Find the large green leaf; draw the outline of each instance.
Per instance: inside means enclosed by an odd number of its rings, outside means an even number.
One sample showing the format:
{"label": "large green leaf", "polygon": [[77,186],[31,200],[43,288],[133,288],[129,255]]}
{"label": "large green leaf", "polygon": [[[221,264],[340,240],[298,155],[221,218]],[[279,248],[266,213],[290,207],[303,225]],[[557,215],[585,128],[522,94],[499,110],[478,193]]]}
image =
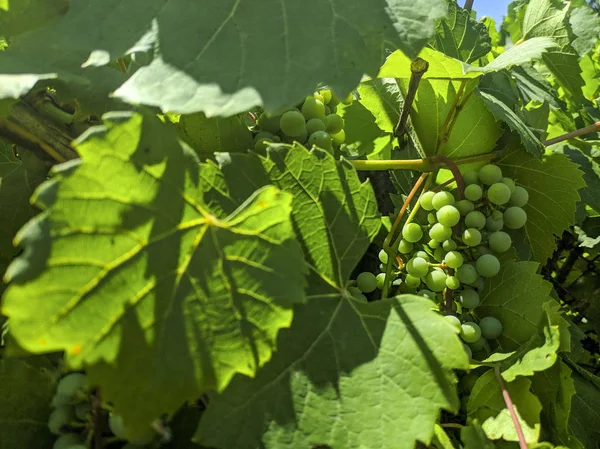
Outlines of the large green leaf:
{"label": "large green leaf", "polygon": [[[269,0],[258,2],[241,2],[234,0],[213,0],[201,2],[174,0],[167,4],[162,0],[86,0],[73,3],[64,17],[48,26],[15,41],[7,52],[17,56],[0,61],[4,73],[67,77],[82,65],[101,65],[142,47],[153,47],[156,55],[151,64],[138,70],[115,94],[127,102],[148,104],[170,111],[185,113],[204,112],[208,115],[232,115],[262,103],[271,112],[281,110],[313,91],[318,81],[329,84],[340,94],[344,95],[358,84],[363,73],[376,74],[384,58],[384,43],[389,43],[414,58],[434,33],[435,21],[447,13],[445,0],[377,0],[367,3],[357,0],[330,3],[325,0],[292,3]],[[17,76],[2,90],[23,94],[26,86],[14,87],[21,80]]]}
{"label": "large green leaf", "polygon": [[200,444],[224,449],[277,448],[309,448],[321,445],[351,449],[369,447],[413,449],[417,440],[429,442],[433,436],[434,426],[441,408],[456,411],[458,406],[452,369],[467,367],[467,360],[455,333],[440,315],[433,311],[434,304],[426,299],[408,295],[368,304],[358,302],[350,298],[324,297],[309,299],[308,305],[297,307],[292,328],[281,333],[277,353],[253,380],[238,376],[224,393],[211,399],[211,404],[202,418],[196,437]]}
{"label": "large green leaf", "polygon": [[[445,55],[444,53],[428,48],[424,48],[418,56],[428,62],[428,69],[422,76],[423,79],[444,79],[463,80],[475,79],[481,76],[481,73],[475,72],[464,73],[463,69],[464,65],[461,61]],[[378,78],[397,78],[406,79],[411,77],[411,58],[398,51],[397,51],[388,56],[379,73]]]}
{"label": "large green leaf", "polygon": [[532,259],[543,264],[552,253],[556,246],[555,235],[560,236],[569,226],[573,224],[576,205],[580,198],[578,190],[585,186],[583,179],[583,173],[566,156],[558,154],[549,154],[541,161],[517,148],[506,150],[497,161],[505,174],[527,189],[529,193],[529,202],[522,208],[526,211],[528,219],[523,231],[531,247]]}
{"label": "large green leaf", "polygon": [[7,38],[45,25],[50,21],[59,17],[65,13],[69,6],[69,0],[4,0],[0,2],[0,36]]}
{"label": "large green leaf", "polygon": [[491,50],[491,41],[485,24],[478,22],[473,18],[468,11],[460,7],[453,1],[449,1],[449,13],[447,17],[439,22],[436,28],[436,33],[430,44],[431,47],[436,49],[453,58],[469,63],[475,61],[484,56]]}
{"label": "large green leaf", "polygon": [[560,148],[557,151],[565,154],[574,162],[579,165],[584,174],[585,188],[581,189],[581,197],[585,204],[600,214],[600,166],[591,155],[594,150],[593,146],[584,142],[575,142],[573,146],[565,144],[557,144],[552,147],[553,151],[556,147]]}
{"label": "large green leaf", "polygon": [[600,379],[588,373],[584,373],[581,369],[574,369],[572,375],[573,384],[575,389],[575,394],[572,398],[571,405],[571,411],[569,419],[569,430],[582,444],[585,449],[598,447],[598,441],[600,441]]}
{"label": "large green leaf", "polygon": [[137,432],[162,413],[175,411],[183,402],[197,398],[205,389],[223,390],[235,373],[251,375],[272,356],[278,331],[292,324],[293,305],[303,301],[306,269],[290,216],[292,196],[271,186],[257,191],[225,219],[215,217],[203,202],[198,160],[192,151],[179,144],[171,125],[161,123],[156,117],[128,113],[107,117],[107,126],[93,129],[75,145],[83,160],[57,166],[56,177],[38,188],[33,202],[45,211],[29,223],[16,236],[26,251],[7,269],[6,278],[11,282],[3,299],[2,312],[11,319],[11,332],[19,346],[34,353],[65,350],[67,363],[75,369],[87,366],[90,376],[103,387],[103,394]]}
{"label": "large green leaf", "polygon": [[47,427],[48,417],[51,411],[50,404],[56,385],[55,377],[48,371],[37,366],[28,364],[26,360],[10,359],[2,359],[0,363],[0,413],[0,449],[17,449],[50,448],[54,437],[50,433]]}
{"label": "large green leaf", "polygon": [[581,57],[583,56],[592,50],[600,38],[600,19],[598,13],[588,6],[586,5],[572,10],[569,20],[573,33],[578,37],[571,43]]}
{"label": "large green leaf", "polygon": [[[504,401],[501,388],[493,370],[489,370],[478,379],[470,395],[467,407],[468,418],[476,419],[482,423],[482,428],[490,439],[494,440],[503,439],[509,441],[519,441],[515,427]],[[506,383],[506,388],[510,395],[526,441],[531,444],[537,442],[540,434],[540,413],[542,408],[538,399],[530,392],[531,380],[522,377],[510,383]]]}

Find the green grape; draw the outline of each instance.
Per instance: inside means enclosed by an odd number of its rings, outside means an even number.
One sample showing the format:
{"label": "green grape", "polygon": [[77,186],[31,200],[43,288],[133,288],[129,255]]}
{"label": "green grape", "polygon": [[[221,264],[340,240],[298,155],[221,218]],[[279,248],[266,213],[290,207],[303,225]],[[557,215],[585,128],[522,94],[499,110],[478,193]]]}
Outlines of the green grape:
{"label": "green grape", "polygon": [[84,443],[82,439],[79,435],[75,434],[65,434],[58,437],[55,441],[52,449],[70,449],[74,446]]}
{"label": "green grape", "polygon": [[86,392],[88,388],[88,378],[85,374],[81,373],[70,373],[60,379],[57,385],[56,392],[57,395],[66,396],[71,398],[77,394],[82,392]]}
{"label": "green grape", "polygon": [[389,257],[387,253],[384,249],[381,249],[378,254],[378,257],[381,263],[383,264],[387,264],[389,259]]}
{"label": "green grape", "polygon": [[352,286],[347,288],[347,291],[351,294],[354,299],[365,302],[368,302],[368,300],[364,294],[356,287]]}
{"label": "green grape", "polygon": [[521,207],[513,206],[506,209],[504,213],[504,224],[507,228],[512,229],[518,229],[524,226],[527,220],[527,214]]}
{"label": "green grape", "polygon": [[330,114],[325,117],[326,130],[331,134],[335,134],[343,130],[345,124],[344,119],[340,116],[336,114]]}
{"label": "green grape", "polygon": [[377,286],[377,282],[376,277],[373,273],[369,272],[361,272],[357,277],[357,287],[364,293],[370,293],[375,290]]}
{"label": "green grape", "polygon": [[419,257],[415,257],[410,259],[406,265],[406,269],[409,274],[418,278],[425,276],[429,270],[429,266],[428,261],[424,259]]}
{"label": "green grape", "polygon": [[446,240],[442,243],[442,248],[447,252],[456,250],[458,245],[457,244],[454,240],[450,239]]}
{"label": "green grape", "polygon": [[486,224],[486,217],[482,212],[478,211],[473,211],[466,215],[465,220],[464,219],[465,225],[469,228],[474,228],[480,230],[484,228]]}
{"label": "green grape", "polygon": [[461,253],[457,251],[450,251],[445,255],[444,262],[447,266],[453,269],[457,269],[461,267],[464,263],[464,259]]}
{"label": "green grape", "polygon": [[516,186],[514,190],[511,195],[509,203],[511,206],[522,207],[528,203],[529,197],[528,191],[524,188],[520,186]]}
{"label": "green grape", "polygon": [[335,134],[332,134],[331,136],[333,143],[337,146],[341,145],[345,142],[346,138],[345,130],[341,130],[341,131]]}
{"label": "green grape", "polygon": [[48,419],[48,427],[51,433],[58,435],[62,434],[62,429],[70,423],[76,420],[76,417],[72,406],[61,406],[53,410]]}
{"label": "green grape", "polygon": [[443,261],[446,254],[446,252],[440,247],[439,247],[435,249],[433,257],[434,256],[435,261],[441,262]]}
{"label": "green grape", "polygon": [[75,402],[72,396],[63,395],[57,394],[55,394],[52,399],[51,404],[52,408],[57,408],[64,405],[70,405],[74,403]]}
{"label": "green grape", "polygon": [[476,323],[472,322],[466,322],[461,325],[461,330],[460,335],[463,340],[468,343],[473,343],[477,341],[481,336],[481,329]]}
{"label": "green grape", "polygon": [[435,210],[440,210],[443,206],[448,205],[452,205],[455,203],[455,199],[453,195],[449,192],[445,191],[441,191],[436,193],[432,199],[432,204]]}
{"label": "green grape", "polygon": [[85,421],[92,410],[92,405],[88,402],[84,402],[77,404],[74,408],[75,414],[79,420]]}
{"label": "green grape", "polygon": [[265,131],[261,131],[254,137],[253,141],[255,145],[260,142],[266,139],[272,141],[274,136],[274,134]]}
{"label": "green grape", "polygon": [[500,182],[502,178],[502,173],[501,169],[497,166],[492,164],[488,164],[480,168],[478,175],[481,182],[486,185],[491,185],[495,183]]}
{"label": "green grape", "polygon": [[256,142],[254,146],[254,150],[258,152],[263,152],[267,149],[268,145],[268,144],[273,142],[273,139],[268,138],[264,138],[261,140]]}
{"label": "green grape", "polygon": [[309,120],[315,118],[325,118],[325,107],[323,103],[317,99],[309,95],[306,99],[301,108],[302,115],[304,116],[305,120]]}
{"label": "green grape", "polygon": [[504,176],[501,180],[501,182],[508,186],[509,189],[512,195],[516,187],[515,183],[512,179],[505,177]]}
{"label": "green grape", "polygon": [[456,290],[461,286],[460,281],[457,276],[448,276],[446,279],[446,287],[451,290]]}
{"label": "green grape", "polygon": [[437,223],[437,219],[435,214],[433,213],[428,213],[427,216],[427,220],[429,224],[433,224]]}
{"label": "green grape", "polygon": [[510,235],[506,233],[501,231],[497,231],[490,234],[488,238],[488,244],[492,251],[499,253],[503,253],[509,250],[512,244],[512,241]]}
{"label": "green grape", "polygon": [[398,251],[402,254],[408,254],[412,253],[414,247],[413,243],[410,242],[402,238],[399,244]]}
{"label": "green grape", "polygon": [[427,244],[431,249],[437,249],[439,246],[440,244],[441,243],[435,240],[431,239]]}
{"label": "green grape", "polygon": [[486,342],[484,338],[480,337],[477,341],[474,342],[469,344],[470,347],[473,352],[478,352],[485,348],[486,344]]}
{"label": "green grape", "polygon": [[483,190],[482,189],[478,184],[473,184],[466,186],[466,187],[464,191],[464,195],[467,200],[474,202],[478,201],[482,198],[483,194]]}
{"label": "green grape", "polygon": [[324,104],[329,104],[332,98],[332,93],[330,89],[323,89],[318,91],[321,96],[323,99]]}
{"label": "green grape", "polygon": [[443,225],[448,227],[452,227],[459,223],[460,219],[460,214],[459,210],[455,207],[451,205],[446,205],[439,209],[436,214],[437,219],[439,223]]}
{"label": "green grape", "polygon": [[123,419],[120,415],[117,415],[113,413],[110,413],[108,423],[110,431],[119,439],[126,440],[126,432]]}
{"label": "green grape", "polygon": [[439,269],[434,269],[426,275],[424,280],[426,285],[427,285],[428,289],[434,292],[440,292],[444,290],[446,286],[446,276],[445,272]]}
{"label": "green grape", "polygon": [[482,290],[484,287],[484,279],[480,276],[479,276],[474,283],[471,284],[473,287],[479,290]]}
{"label": "green grape", "polygon": [[459,296],[459,300],[462,306],[468,309],[473,309],[477,307],[480,303],[480,296],[475,290],[467,288],[461,291]]}
{"label": "green grape", "polygon": [[409,223],[404,226],[402,231],[402,235],[405,240],[412,243],[418,242],[423,236],[423,232],[421,228],[418,224],[414,223]]}
{"label": "green grape", "polygon": [[504,222],[502,218],[498,219],[494,219],[493,215],[486,218],[486,230],[494,232],[496,231],[500,231],[504,226]]}
{"label": "green grape", "polygon": [[429,261],[429,255],[424,251],[420,250],[420,251],[415,252],[414,257],[419,257],[424,259],[428,261]]}
{"label": "green grape", "polygon": [[332,91],[331,92],[331,96],[330,100],[328,104],[330,107],[337,106],[340,102],[340,100],[338,96]]}
{"label": "green grape", "polygon": [[511,193],[509,188],[505,183],[500,182],[491,185],[487,192],[487,197],[490,202],[497,205],[502,205],[507,203],[511,197]]}
{"label": "green grape", "polygon": [[471,201],[467,200],[461,200],[456,203],[455,207],[459,210],[461,216],[465,216],[469,213],[475,210],[475,206]]}
{"label": "green grape", "polygon": [[502,335],[503,329],[502,323],[494,317],[489,316],[482,319],[479,324],[481,331],[484,338],[489,340],[491,339],[495,339]]}
{"label": "green grape", "polygon": [[292,110],[285,113],[281,116],[280,123],[280,127],[283,133],[287,136],[293,137],[302,135],[306,130],[306,125],[304,117],[299,111]]}
{"label": "green grape", "polygon": [[477,246],[481,243],[482,239],[482,237],[480,231],[476,229],[472,228],[468,228],[463,232],[462,239],[465,244],[469,246]]}
{"label": "green grape", "polygon": [[379,290],[383,290],[386,274],[387,273],[380,273],[376,276],[377,286],[377,287]]}
{"label": "green grape", "polygon": [[463,179],[464,183],[467,187],[469,185],[478,184],[479,182],[479,177],[478,172],[474,171],[475,170],[470,170],[463,174]]}
{"label": "green grape", "polygon": [[492,254],[492,252],[488,247],[481,245],[475,248],[476,253],[476,257],[479,257],[486,254]]}
{"label": "green grape", "polygon": [[257,123],[260,129],[268,132],[273,134],[277,134],[280,130],[280,122],[281,116],[279,115],[274,116],[270,117],[264,112],[259,116]]}
{"label": "green grape", "polygon": [[405,278],[405,282],[408,287],[415,288],[421,285],[421,281],[420,277],[417,277],[410,274],[407,274]]}
{"label": "green grape", "polygon": [[350,92],[345,98],[341,100],[341,103],[345,105],[349,105],[353,103],[354,97],[352,92]]}
{"label": "green grape", "polygon": [[461,282],[461,283],[470,285],[474,283],[478,278],[478,274],[476,268],[471,264],[465,264],[457,269],[456,274]]}
{"label": "green grape", "polygon": [[463,343],[463,348],[469,360],[471,360],[473,355],[471,350],[468,345],[467,345]]}
{"label": "green grape", "polygon": [[434,195],[435,197],[435,192],[429,191],[428,191],[422,194],[419,199],[419,202],[421,206],[424,210],[429,211],[434,210],[434,207],[432,202]]}
{"label": "green grape", "polygon": [[440,223],[435,223],[429,231],[429,237],[434,240],[440,243],[452,237],[452,229]]}
{"label": "green grape", "polygon": [[491,254],[487,254],[479,257],[476,262],[476,269],[479,274],[483,277],[491,277],[495,276],[499,273],[500,269],[500,263],[497,257]]}
{"label": "green grape", "polygon": [[453,315],[448,315],[444,316],[444,318],[448,323],[454,327],[457,332],[461,332],[461,323],[459,318]]}
{"label": "green grape", "polygon": [[470,394],[480,376],[480,374],[474,371],[471,371],[463,376],[460,380],[458,385],[462,393]]}
{"label": "green grape", "polygon": [[318,92],[314,92],[313,95],[314,98],[317,99],[325,104],[324,97],[317,91]]}
{"label": "green grape", "polygon": [[326,150],[332,150],[332,138],[327,132],[323,131],[317,131],[310,135],[308,142],[310,146],[314,146],[313,145]]}
{"label": "green grape", "polygon": [[416,294],[419,296],[425,297],[432,300],[435,300],[436,296],[436,294],[435,293],[430,291],[431,290],[422,289]]}
{"label": "green grape", "polygon": [[326,131],[326,126],[322,119],[316,118],[314,118],[309,120],[306,124],[307,135],[311,135],[318,131]]}
{"label": "green grape", "polygon": [[382,264],[379,265],[379,270],[383,272],[387,271],[386,270],[386,265]]}

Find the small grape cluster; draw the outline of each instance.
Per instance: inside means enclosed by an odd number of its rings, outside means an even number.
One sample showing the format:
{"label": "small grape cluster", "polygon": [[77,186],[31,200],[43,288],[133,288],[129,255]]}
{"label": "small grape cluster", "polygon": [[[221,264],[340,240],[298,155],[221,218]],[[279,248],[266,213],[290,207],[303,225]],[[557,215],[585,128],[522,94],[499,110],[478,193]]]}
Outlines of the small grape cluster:
{"label": "small grape cluster", "polygon": [[345,142],[344,119],[336,113],[337,106],[340,102],[347,105],[352,104],[353,98],[351,93],[342,101],[329,89],[322,89],[307,97],[296,107],[276,116],[269,116],[263,111],[256,122],[254,141],[254,149],[263,152],[268,144],[282,142],[291,143],[296,141],[302,144],[307,144],[311,147],[315,146],[331,152]]}
{"label": "small grape cluster", "polygon": [[[458,200],[450,191],[444,190],[423,192],[419,198],[419,206],[423,213],[420,218],[405,224],[396,254],[391,254],[381,249],[379,255],[381,273],[376,275],[369,272],[359,273],[355,285],[348,289],[355,298],[366,300],[365,294],[384,288],[386,266],[390,256],[394,257],[392,287],[403,293],[415,293],[438,302],[449,313],[445,318],[458,328],[463,341],[472,346],[464,346],[469,355],[482,349],[488,340],[497,339],[503,332],[502,323],[495,317],[483,317],[476,324],[474,310],[480,303],[480,293],[484,286],[484,280],[495,276],[500,272],[501,264],[498,256],[512,248],[512,238],[505,230],[514,230],[523,227],[528,217],[522,207],[528,202],[529,196],[527,190],[502,174],[500,167],[489,163],[479,170],[464,173],[464,199]],[[450,303],[452,307],[452,313],[447,309]],[[453,314],[458,311],[461,319]]]}
{"label": "small grape cluster", "polygon": [[[93,427],[93,408],[92,404],[93,390],[86,375],[82,373],[69,373],[58,382],[56,391],[51,404],[53,409],[48,420],[48,429],[58,437],[53,445],[53,449],[89,449],[91,431]],[[108,417],[108,427],[115,439],[126,443],[121,449],[141,449],[153,447],[157,447],[160,443],[157,438],[157,432],[150,425],[147,433],[134,441],[128,440],[123,420],[118,414],[110,413]]]}

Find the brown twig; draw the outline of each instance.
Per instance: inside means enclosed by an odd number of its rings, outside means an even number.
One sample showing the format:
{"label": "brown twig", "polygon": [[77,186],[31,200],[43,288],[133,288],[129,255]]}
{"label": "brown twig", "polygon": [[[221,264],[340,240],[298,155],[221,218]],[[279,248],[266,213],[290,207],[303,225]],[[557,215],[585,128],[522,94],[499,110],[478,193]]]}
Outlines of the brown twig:
{"label": "brown twig", "polygon": [[466,0],[463,9],[465,9],[467,11],[471,11],[473,6],[474,0]]}
{"label": "brown twig", "polygon": [[394,131],[394,135],[399,138],[403,135],[412,105],[420,82],[425,72],[428,70],[429,66],[428,62],[418,57],[411,62],[411,76],[406,96],[404,102],[399,121]]}
{"label": "brown twig", "polygon": [[543,142],[543,145],[548,146],[573,138],[581,136],[589,133],[596,132],[600,132],[600,120],[594,124],[588,126],[549,140]]}
{"label": "brown twig", "polygon": [[440,162],[447,166],[452,173],[457,184],[458,195],[460,200],[464,199],[464,181],[457,165],[453,160],[446,156],[442,155],[437,155],[432,157],[433,162]]}
{"label": "brown twig", "polygon": [[123,59],[123,58],[120,57],[117,59],[120,70],[124,73],[127,73],[127,68],[125,63]]}
{"label": "brown twig", "polygon": [[96,393],[93,397],[93,421],[94,443],[94,449],[103,449],[104,446],[102,437],[103,429],[103,414],[104,412],[102,406],[101,389],[102,388],[98,387]]}
{"label": "brown twig", "polygon": [[517,416],[514,405],[510,396],[510,394],[507,390],[500,372],[500,365],[496,365],[494,371],[501,388],[503,396],[506,406],[509,411],[519,439],[519,443],[520,449],[527,449],[528,447],[527,443],[524,436],[522,428]]}

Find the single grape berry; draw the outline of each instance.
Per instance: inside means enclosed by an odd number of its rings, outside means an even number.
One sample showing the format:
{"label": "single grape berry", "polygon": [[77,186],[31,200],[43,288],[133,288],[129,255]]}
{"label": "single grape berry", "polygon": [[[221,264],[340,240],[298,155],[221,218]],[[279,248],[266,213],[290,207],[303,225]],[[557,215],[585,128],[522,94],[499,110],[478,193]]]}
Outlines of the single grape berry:
{"label": "single grape berry", "polygon": [[471,264],[465,264],[457,269],[456,274],[461,282],[461,283],[466,284],[472,285],[477,279],[479,275],[475,267]]}
{"label": "single grape berry", "polygon": [[529,197],[528,191],[524,188],[520,186],[516,186],[510,198],[509,204],[512,206],[522,207],[528,203]]}
{"label": "single grape berry", "polygon": [[457,269],[461,267],[464,263],[464,259],[461,253],[457,251],[450,251],[445,255],[444,262],[448,267],[449,267],[453,269]]}
{"label": "single grape berry", "polygon": [[83,443],[82,439],[79,435],[75,434],[65,434],[58,437],[55,441],[52,449],[70,449],[79,445]]}
{"label": "single grape berry", "polygon": [[436,193],[432,199],[432,204],[435,210],[440,210],[443,206],[448,205],[452,205],[455,203],[455,199],[453,195],[449,192],[445,191],[441,191]]}
{"label": "single grape berry", "polygon": [[465,220],[464,219],[465,225],[469,228],[474,228],[480,230],[484,228],[486,224],[486,217],[482,212],[478,211],[473,211],[466,215]]}
{"label": "single grape berry", "polygon": [[468,345],[467,345],[463,343],[463,348],[469,360],[472,359],[472,352]]}
{"label": "single grape berry", "polygon": [[88,378],[85,374],[81,373],[70,373],[60,379],[57,385],[56,392],[57,395],[64,396],[72,398],[80,392],[84,392],[84,395],[88,387]]}
{"label": "single grape berry", "polygon": [[427,220],[429,224],[433,224],[437,223],[437,218],[435,214],[433,213],[428,213],[427,216]]}
{"label": "single grape berry", "polygon": [[431,249],[437,249],[439,246],[440,244],[441,243],[435,240],[431,239],[427,244]]}
{"label": "single grape berry", "polygon": [[283,133],[290,137],[299,136],[306,131],[306,124],[304,116],[299,111],[293,110],[285,113],[281,116],[280,123],[280,127]]}
{"label": "single grape berry", "polygon": [[425,251],[421,250],[420,250],[416,252],[415,251],[414,257],[420,257],[428,261],[429,261],[429,256]]}
{"label": "single grape berry", "polygon": [[446,253],[441,246],[437,248],[436,248],[434,252],[434,259],[439,262],[441,262],[443,261],[446,254]]}
{"label": "single grape berry", "polygon": [[123,418],[119,415],[112,413],[109,416],[108,424],[110,431],[119,439],[126,439],[126,433]]}
{"label": "single grape berry", "polygon": [[479,182],[479,176],[477,171],[471,170],[463,174],[463,179],[464,183],[467,187],[469,185],[478,184]]}
{"label": "single grape berry", "polygon": [[309,120],[306,124],[307,134],[310,135],[318,131],[326,131],[326,126],[323,120],[322,120],[318,118],[314,118]]}
{"label": "single grape berry", "polygon": [[421,281],[420,277],[414,276],[408,273],[405,277],[405,283],[408,287],[412,288],[416,288],[420,286],[421,282]]}
{"label": "single grape berry", "polygon": [[383,264],[387,264],[389,257],[385,250],[381,249],[378,254],[378,257],[381,263]]}
{"label": "single grape berry", "polygon": [[428,261],[420,257],[414,257],[407,262],[406,268],[407,272],[412,275],[416,277],[420,278],[424,276],[429,272],[429,266]]}
{"label": "single grape berry", "polygon": [[499,253],[503,253],[509,250],[512,244],[512,241],[510,235],[506,233],[501,231],[497,231],[490,234],[488,238],[488,244],[492,251]]}
{"label": "single grape berry", "polygon": [[461,323],[459,318],[453,315],[448,315],[444,316],[444,318],[448,323],[454,327],[457,332],[461,332]]}
{"label": "single grape berry", "polygon": [[460,281],[457,276],[447,276],[446,281],[446,287],[451,290],[456,290],[461,287],[460,286]]}
{"label": "single grape berry", "polygon": [[442,244],[442,248],[445,249],[443,250],[448,252],[451,251],[456,250],[458,245],[457,244],[454,240],[448,239],[449,240],[445,240]]}
{"label": "single grape berry", "polygon": [[502,218],[498,219],[494,219],[493,215],[486,218],[486,230],[494,232],[495,231],[499,231],[504,228],[504,223]]}
{"label": "single grape berry", "polygon": [[313,118],[325,118],[325,107],[323,103],[317,99],[312,96],[308,96],[302,106],[301,110],[302,114],[307,121]]}
{"label": "single grape berry", "polygon": [[507,203],[511,197],[511,193],[509,188],[505,183],[499,182],[491,185],[487,192],[487,197],[490,202],[497,205],[502,205]]}
{"label": "single grape berry", "polygon": [[497,257],[490,254],[486,254],[478,258],[476,262],[476,269],[479,274],[483,277],[491,277],[495,276],[499,273],[500,269],[500,263]]}
{"label": "single grape berry", "polygon": [[476,257],[479,257],[486,254],[492,254],[492,252],[488,247],[481,245],[475,248],[476,253]]}
{"label": "single grape berry", "polygon": [[339,132],[331,135],[332,141],[336,146],[338,146],[344,143],[346,139],[346,135],[344,129]]}
{"label": "single grape berry", "polygon": [[343,129],[345,124],[344,119],[340,116],[336,114],[330,114],[325,117],[326,130],[331,134],[335,134],[339,132]]}
{"label": "single grape berry", "polygon": [[473,309],[480,305],[480,296],[475,290],[471,289],[465,289],[460,292],[459,299],[462,306],[468,309]]}
{"label": "single grape berry", "polygon": [[268,145],[268,144],[273,142],[273,138],[263,138],[255,143],[254,148],[255,151],[259,152],[263,152],[267,149]]}
{"label": "single grape berry", "polygon": [[419,199],[419,202],[422,208],[427,211],[430,211],[434,209],[434,207],[432,203],[433,197],[435,196],[435,192],[429,191],[427,191],[422,194]]}
{"label": "single grape berry", "polygon": [[486,339],[495,339],[502,335],[503,329],[502,323],[494,317],[489,316],[482,319],[479,324],[481,330],[482,336]]}
{"label": "single grape berry", "polygon": [[430,290],[434,292],[440,292],[446,288],[446,275],[444,271],[439,269],[434,269],[428,273],[425,277],[424,281],[428,288]]}
{"label": "single grape berry", "polygon": [[481,243],[482,239],[481,233],[477,229],[473,228],[468,228],[463,232],[462,239],[465,244],[469,246],[477,246]]}
{"label": "single grape berry", "polygon": [[357,277],[357,287],[364,293],[370,293],[374,291],[377,287],[377,281],[376,277],[373,273],[369,272],[361,272]]}
{"label": "single grape berry", "polygon": [[62,433],[64,428],[72,422],[76,420],[74,409],[72,406],[60,406],[52,411],[48,419],[48,427],[51,433],[58,435]]}
{"label": "single grape berry", "polygon": [[473,287],[479,290],[482,290],[484,286],[484,279],[480,276],[479,276],[474,283],[471,284]]}
{"label": "single grape berry", "polygon": [[325,104],[329,104],[332,98],[332,93],[330,89],[322,89],[324,90],[320,90],[319,93],[323,99],[323,101]]}
{"label": "single grape berry", "polygon": [[486,346],[486,342],[484,338],[480,337],[479,339],[474,342],[469,344],[470,347],[472,351],[476,353],[477,352],[482,350]]}
{"label": "single grape berry", "polygon": [[352,92],[350,92],[345,98],[341,100],[341,103],[345,105],[349,105],[353,103],[354,97]]}
{"label": "single grape berry", "polygon": [[423,236],[423,232],[421,228],[418,224],[414,223],[409,223],[404,226],[402,231],[402,235],[405,240],[412,243],[418,242]]}
{"label": "single grape berry", "polygon": [[399,244],[398,251],[402,254],[408,254],[412,253],[414,247],[413,243],[409,242],[402,238]]}
{"label": "single grape berry", "polygon": [[504,224],[507,228],[512,229],[518,229],[524,226],[527,220],[527,215],[525,211],[521,208],[516,206],[512,206],[505,210],[504,215]]}
{"label": "single grape berry", "polygon": [[492,164],[488,164],[480,168],[478,175],[481,182],[486,185],[491,185],[495,183],[500,182],[502,178],[502,173],[501,169],[497,166]]}
{"label": "single grape berry", "polygon": [[476,323],[472,322],[466,322],[461,325],[461,330],[460,335],[463,340],[468,343],[473,343],[477,341],[481,336],[481,329]]}
{"label": "single grape berry", "polygon": [[461,200],[456,203],[455,206],[459,211],[461,216],[465,216],[469,213],[475,210],[475,205],[471,201],[464,199],[466,200]]}
{"label": "single grape berry", "polygon": [[452,229],[440,223],[435,223],[429,231],[429,237],[434,240],[440,243],[452,237]]}
{"label": "single grape berry", "polygon": [[477,184],[471,184],[466,187],[464,191],[464,195],[466,199],[471,201],[474,202],[478,201],[482,198],[483,194],[483,191],[481,187]]}
{"label": "single grape berry", "polygon": [[436,214],[437,219],[439,223],[447,227],[452,227],[459,223],[460,219],[460,214],[459,210],[455,207],[451,205],[446,205],[439,209]]}
{"label": "single grape berry", "polygon": [[508,186],[511,193],[511,195],[514,191],[516,187],[515,183],[512,179],[505,177],[504,176],[501,180],[501,182]]}
{"label": "single grape berry", "polygon": [[332,140],[330,134],[324,131],[317,131],[310,135],[308,142],[310,146],[314,146],[313,145],[326,150],[332,150]]}
{"label": "single grape berry", "polygon": [[377,286],[377,287],[379,290],[383,290],[386,274],[387,273],[380,273],[376,276]]}
{"label": "single grape berry", "polygon": [[279,115],[274,116],[270,117],[264,112],[260,115],[257,123],[259,128],[264,131],[274,134],[278,133],[280,130],[280,122],[281,116]]}

